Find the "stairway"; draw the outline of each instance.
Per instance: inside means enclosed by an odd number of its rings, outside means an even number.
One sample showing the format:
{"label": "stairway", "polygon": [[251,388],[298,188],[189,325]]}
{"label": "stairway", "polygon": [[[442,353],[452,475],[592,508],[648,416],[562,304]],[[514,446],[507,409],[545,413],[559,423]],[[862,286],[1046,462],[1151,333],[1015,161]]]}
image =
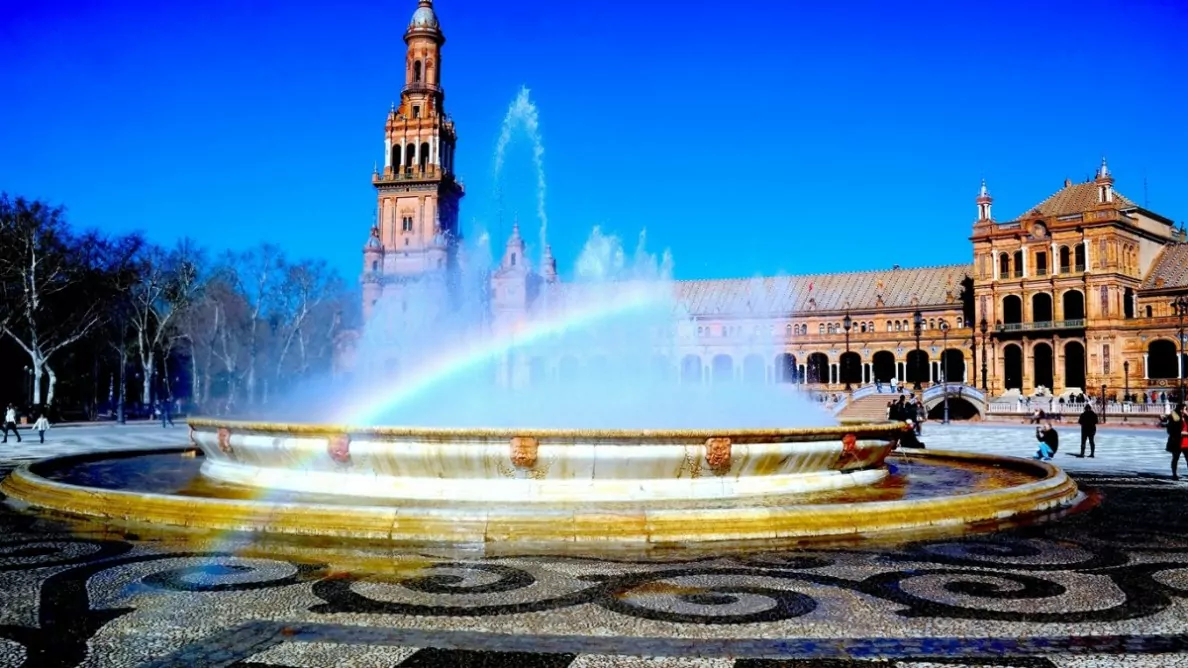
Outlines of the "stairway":
{"label": "stairway", "polygon": [[886,420],[886,404],[896,396],[889,393],[877,393],[853,400],[840,411],[836,417],[843,422],[853,420],[867,422]]}

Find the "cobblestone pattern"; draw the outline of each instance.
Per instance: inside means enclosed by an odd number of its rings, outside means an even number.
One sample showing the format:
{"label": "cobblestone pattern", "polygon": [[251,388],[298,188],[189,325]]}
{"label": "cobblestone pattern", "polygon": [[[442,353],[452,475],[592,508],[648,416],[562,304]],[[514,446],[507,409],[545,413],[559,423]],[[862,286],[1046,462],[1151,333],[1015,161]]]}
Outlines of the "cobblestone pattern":
{"label": "cobblestone pattern", "polygon": [[[1188,666],[1188,513],[1188,485],[1158,478],[1134,458],[1157,434],[1119,434],[1118,440],[1099,442],[1099,453],[1140,470],[1106,466],[1107,475],[1084,469],[1075,476],[1085,489],[1103,498],[1095,510],[1060,521],[996,534],[902,544],[653,560],[532,556],[476,557],[458,553],[356,547],[269,545],[225,535],[211,545],[153,537],[0,509],[0,666],[387,666],[692,666],[756,668],[799,666],[1053,666]],[[1030,431],[997,427],[926,427],[925,441],[979,439],[983,451],[1005,452]],[[152,436],[142,447],[168,444]]]}

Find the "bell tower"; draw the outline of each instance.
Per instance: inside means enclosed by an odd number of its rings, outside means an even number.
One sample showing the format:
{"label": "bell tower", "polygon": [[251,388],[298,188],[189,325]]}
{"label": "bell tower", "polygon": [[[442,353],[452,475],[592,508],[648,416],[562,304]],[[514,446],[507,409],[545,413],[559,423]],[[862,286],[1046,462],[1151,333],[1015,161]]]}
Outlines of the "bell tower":
{"label": "bell tower", "polygon": [[399,104],[392,104],[384,128],[384,167],[373,171],[372,182],[377,191],[377,224],[365,252],[364,281],[379,284],[379,290],[365,291],[364,316],[368,320],[379,299],[406,302],[414,290],[420,307],[427,302],[447,310],[454,300],[458,245],[462,237],[458,225],[459,204],[465,190],[454,174],[455,125],[444,109],[444,93],[441,83],[441,49],[446,42],[430,0],[420,0],[403,38],[407,46],[403,87]]}

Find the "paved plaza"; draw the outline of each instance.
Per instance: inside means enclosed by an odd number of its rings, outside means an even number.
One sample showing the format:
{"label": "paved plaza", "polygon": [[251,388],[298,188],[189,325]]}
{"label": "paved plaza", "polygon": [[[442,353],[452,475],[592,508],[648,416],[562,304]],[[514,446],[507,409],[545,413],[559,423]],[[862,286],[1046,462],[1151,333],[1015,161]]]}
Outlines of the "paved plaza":
{"label": "paved plaza", "polygon": [[[1100,430],[1096,459],[1077,459],[1076,426],[1061,427],[1062,447],[1056,459],[1099,504],[1089,511],[1058,521],[996,533],[877,546],[865,545],[718,556],[670,555],[662,559],[474,555],[337,545],[256,544],[229,535],[200,541],[58,520],[5,508],[0,511],[0,666],[271,666],[704,667],[724,668],[990,666],[1051,667],[1188,665],[1188,484],[1169,481],[1161,431],[1111,428]],[[9,442],[0,452],[6,467],[34,458],[91,451],[185,445],[186,428],[132,425],[54,429],[45,445]],[[1028,456],[1035,450],[1034,427],[1010,425],[928,425],[922,438],[930,448]]]}

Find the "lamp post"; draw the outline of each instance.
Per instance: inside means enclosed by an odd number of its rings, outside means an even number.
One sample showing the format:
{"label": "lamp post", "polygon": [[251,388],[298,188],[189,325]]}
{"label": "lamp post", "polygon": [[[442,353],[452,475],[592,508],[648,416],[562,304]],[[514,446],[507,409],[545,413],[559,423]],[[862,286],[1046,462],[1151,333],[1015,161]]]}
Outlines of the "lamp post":
{"label": "lamp post", "polygon": [[1107,389],[1107,385],[1103,383],[1101,386],[1101,422],[1106,423],[1107,399],[1106,395]]}
{"label": "lamp post", "polygon": [[986,347],[989,325],[987,319],[983,316],[980,322],[979,327],[982,334],[982,364],[981,368],[982,382],[982,388],[984,393],[988,393],[987,380],[987,366]]}
{"label": "lamp post", "polygon": [[918,391],[922,389],[920,377],[920,359],[921,355],[920,342],[924,319],[920,311],[916,310],[913,315],[913,320],[916,343],[916,347],[915,352],[917,353],[914,366],[916,371],[913,389]]}
{"label": "lamp post", "polygon": [[1124,384],[1123,407],[1123,423],[1127,421],[1126,411],[1128,406],[1129,398],[1129,383],[1128,379],[1129,375],[1129,361],[1124,360],[1123,364],[1124,374]]}
{"label": "lamp post", "polygon": [[1183,363],[1185,342],[1184,327],[1184,319],[1186,314],[1188,314],[1188,296],[1180,295],[1170,304],[1179,319],[1178,333],[1179,337],[1179,357],[1177,361],[1178,371],[1178,401],[1183,401],[1184,393],[1184,382]]}
{"label": "lamp post", "polygon": [[948,326],[946,321],[941,322],[942,335],[941,372],[944,393],[943,398],[943,402],[944,408],[942,424],[949,424],[948,382],[947,371],[947,338]]}
{"label": "lamp post", "polygon": [[29,387],[29,402],[30,410],[36,404],[35,389],[34,372],[31,367],[25,366],[24,369],[26,373]]}
{"label": "lamp post", "polygon": [[849,338],[851,329],[853,324],[851,316],[847,312],[843,320],[843,327],[845,335],[845,343],[846,353],[843,358],[846,362],[842,364],[842,372],[845,376],[845,391],[852,391],[852,387],[848,370],[851,361],[849,357],[850,349]]}

